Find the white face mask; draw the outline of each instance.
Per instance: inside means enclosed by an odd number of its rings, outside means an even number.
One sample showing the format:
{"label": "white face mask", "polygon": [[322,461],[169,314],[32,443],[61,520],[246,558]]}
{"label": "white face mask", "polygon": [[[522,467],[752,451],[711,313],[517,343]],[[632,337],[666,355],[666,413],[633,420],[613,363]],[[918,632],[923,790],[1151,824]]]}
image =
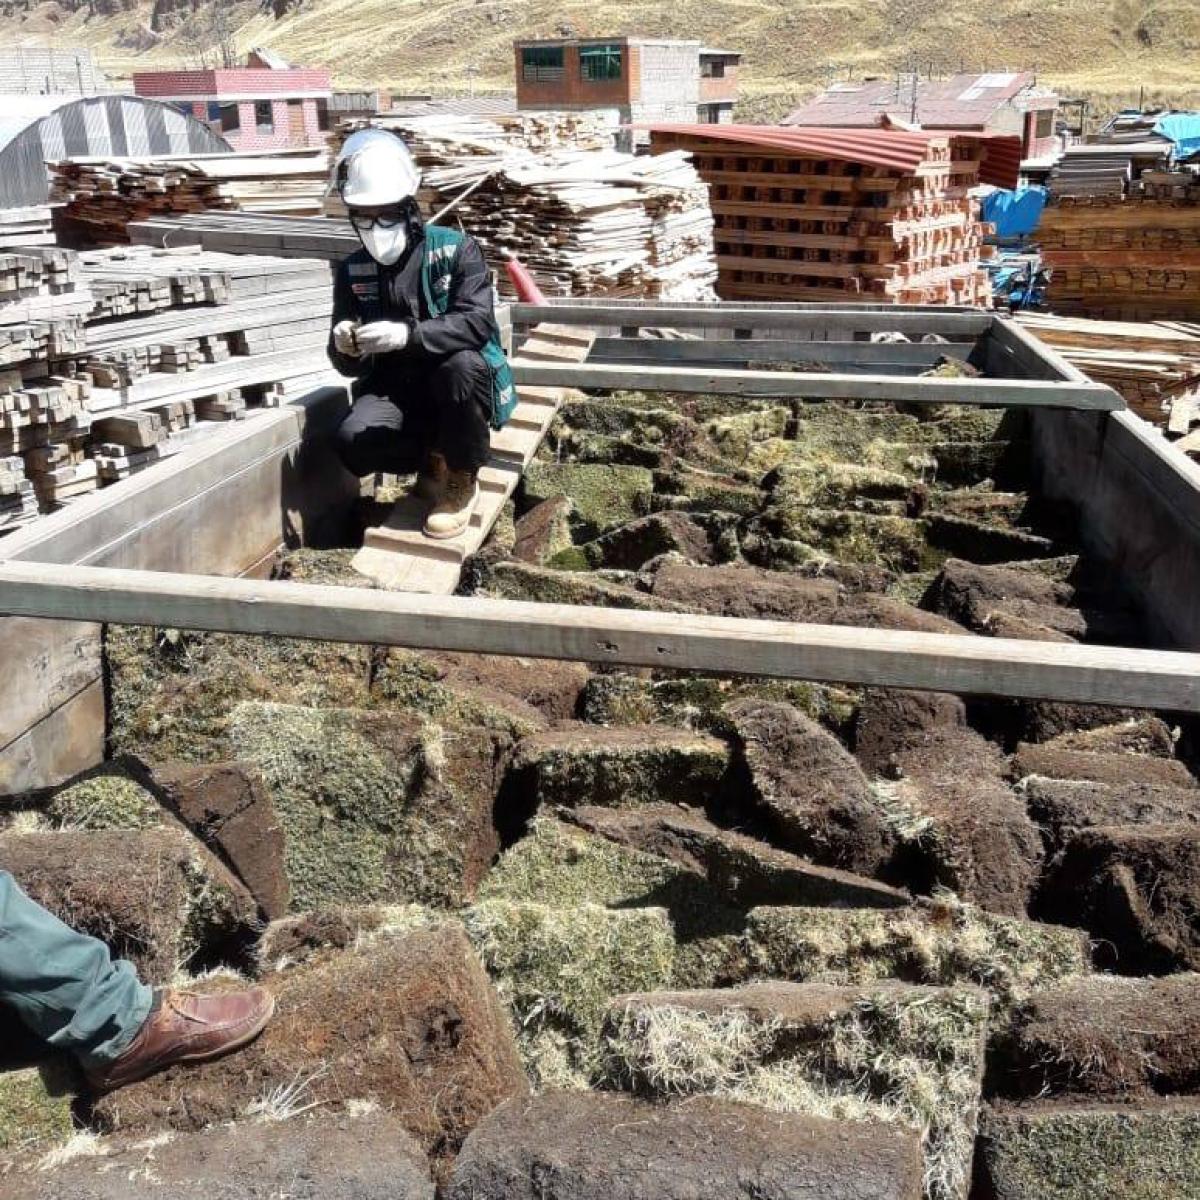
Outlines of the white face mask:
{"label": "white face mask", "polygon": [[407,222],[403,222],[391,228],[385,228],[374,224],[370,229],[360,232],[360,238],[364,247],[374,260],[385,266],[390,266],[399,260],[407,245]]}

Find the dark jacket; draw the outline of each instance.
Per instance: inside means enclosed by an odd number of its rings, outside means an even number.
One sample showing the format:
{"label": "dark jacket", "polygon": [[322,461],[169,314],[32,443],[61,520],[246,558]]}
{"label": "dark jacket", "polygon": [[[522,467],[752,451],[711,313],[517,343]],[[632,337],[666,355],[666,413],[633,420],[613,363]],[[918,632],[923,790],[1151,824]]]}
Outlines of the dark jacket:
{"label": "dark jacket", "polygon": [[446,313],[438,317],[429,313],[421,287],[421,265],[425,242],[423,234],[396,264],[382,267],[361,247],[338,265],[334,283],[333,326],[344,320],[356,320],[364,324],[380,320],[410,322],[413,333],[406,349],[384,355],[360,357],[341,354],[335,347],[331,333],[328,344],[329,360],[339,373],[357,379],[355,393],[391,394],[393,381],[405,380],[438,360],[462,350],[481,350],[489,338],[498,336],[490,274],[478,244],[471,237],[464,238],[453,259],[449,303]]}

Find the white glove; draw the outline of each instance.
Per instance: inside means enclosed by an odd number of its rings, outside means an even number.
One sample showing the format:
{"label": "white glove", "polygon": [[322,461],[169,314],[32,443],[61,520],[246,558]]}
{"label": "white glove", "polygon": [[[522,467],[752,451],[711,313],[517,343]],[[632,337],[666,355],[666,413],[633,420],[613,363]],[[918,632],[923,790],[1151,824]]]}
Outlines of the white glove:
{"label": "white glove", "polygon": [[402,322],[376,321],[359,327],[357,331],[358,348],[361,354],[379,354],[403,350],[410,340],[410,326]]}
{"label": "white glove", "polygon": [[335,348],[339,353],[357,357],[360,353],[355,336],[358,327],[353,320],[343,320],[333,327],[332,333]]}

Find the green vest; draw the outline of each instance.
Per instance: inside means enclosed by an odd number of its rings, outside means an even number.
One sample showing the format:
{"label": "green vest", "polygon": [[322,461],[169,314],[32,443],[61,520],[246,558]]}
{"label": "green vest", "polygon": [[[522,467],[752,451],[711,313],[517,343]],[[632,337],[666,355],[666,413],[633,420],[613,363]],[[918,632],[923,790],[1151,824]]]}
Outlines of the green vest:
{"label": "green vest", "polygon": [[[464,235],[459,231],[427,224],[426,228],[421,280],[425,300],[431,315],[438,316],[445,314],[449,305],[453,262]],[[494,333],[480,350],[490,371],[492,380],[492,401],[491,424],[494,429],[502,429],[516,407],[517,399],[510,366],[497,337]]]}

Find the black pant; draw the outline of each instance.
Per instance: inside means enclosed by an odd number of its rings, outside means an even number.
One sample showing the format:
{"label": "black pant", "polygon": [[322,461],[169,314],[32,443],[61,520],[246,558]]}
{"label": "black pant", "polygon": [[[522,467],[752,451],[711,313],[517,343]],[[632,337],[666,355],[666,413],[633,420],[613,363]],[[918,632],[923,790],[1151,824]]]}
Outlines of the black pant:
{"label": "black pant", "polygon": [[486,462],[489,452],[489,427],[492,393],[491,374],[480,352],[464,349],[427,366],[415,366],[389,378],[386,396],[370,390],[360,394],[337,430],[336,443],[341,460],[352,474],[361,477],[379,472],[407,474],[418,469],[428,451],[441,453],[452,471],[476,471]]}

